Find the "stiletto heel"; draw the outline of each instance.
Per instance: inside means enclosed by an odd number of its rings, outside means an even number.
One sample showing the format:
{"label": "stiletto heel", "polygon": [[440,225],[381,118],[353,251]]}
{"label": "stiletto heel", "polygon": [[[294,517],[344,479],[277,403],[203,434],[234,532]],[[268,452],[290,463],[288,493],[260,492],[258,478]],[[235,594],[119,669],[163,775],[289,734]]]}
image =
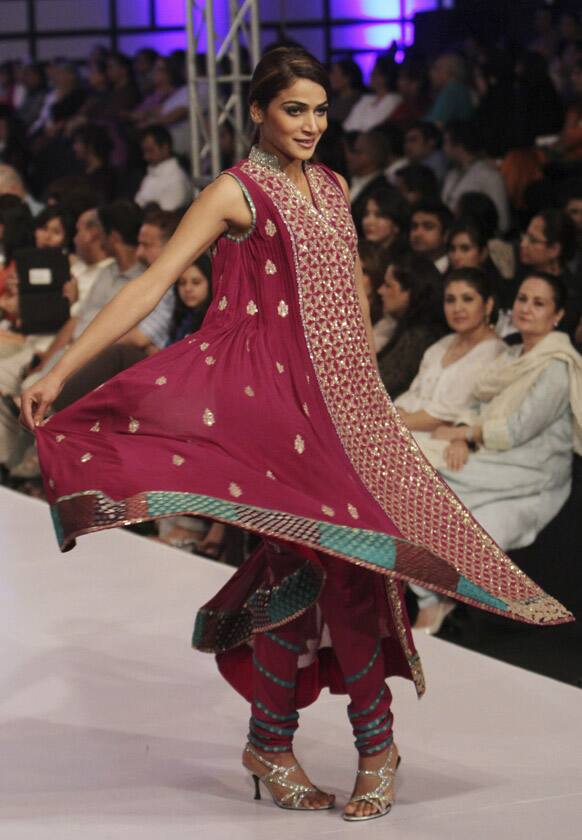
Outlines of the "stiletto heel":
{"label": "stiletto heel", "polygon": [[370,804],[377,809],[373,814],[359,816],[343,813],[343,819],[347,821],[363,821],[381,817],[389,813],[394,802],[394,785],[396,772],[401,762],[400,755],[393,770],[391,765],[394,747],[390,746],[385,764],[377,770],[357,770],[357,776],[376,776],[379,780],[377,787],[370,792],[352,797],[348,804],[363,802]]}
{"label": "stiletto heel", "polygon": [[[261,777],[244,765],[251,775],[255,785],[255,800],[261,800],[260,785],[261,781],[270,793],[274,803],[278,807],[283,809],[307,811],[329,810],[335,806],[334,798],[328,805],[323,805],[318,808],[301,805],[306,795],[314,793],[323,793],[319,789],[311,785],[299,784],[288,779],[289,775],[300,767],[296,763],[290,766],[277,765],[269,761],[257,752],[251,745],[247,743],[244,752],[250,755],[267,770]],[[279,800],[271,787],[275,785],[287,791]]]}

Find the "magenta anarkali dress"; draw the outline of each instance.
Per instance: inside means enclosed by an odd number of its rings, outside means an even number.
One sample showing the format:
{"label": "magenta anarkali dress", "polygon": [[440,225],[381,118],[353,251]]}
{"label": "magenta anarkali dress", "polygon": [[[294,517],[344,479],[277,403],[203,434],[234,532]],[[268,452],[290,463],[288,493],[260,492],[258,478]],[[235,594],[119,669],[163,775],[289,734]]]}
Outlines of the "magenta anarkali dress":
{"label": "magenta anarkali dress", "polygon": [[[223,672],[246,668],[246,644],[256,631],[277,627],[308,611],[318,598],[324,575],[316,552],[325,552],[375,572],[379,626],[385,645],[387,670],[412,677],[422,692],[422,674],[402,603],[402,582],[412,581],[490,611],[527,622],[555,624],[570,620],[569,613],[522,573],[484,531],[427,462],[395,412],[371,359],[354,280],[356,241],[350,210],[335,176],[322,165],[305,165],[313,201],[306,199],[276,165],[276,159],[257,150],[228,172],[239,182],[253,213],[252,230],[240,240],[224,235],[217,243],[213,266],[214,299],[201,330],[127,370],[50,419],[37,432],[40,461],[60,547],[68,551],[77,536],[91,531],[177,514],[207,516],[295,546],[296,558],[279,564],[264,545],[242,566],[223,590],[198,613],[193,644],[203,650],[223,652]],[[305,690],[306,701],[315,696],[322,681],[334,687],[334,663],[329,661]]]}

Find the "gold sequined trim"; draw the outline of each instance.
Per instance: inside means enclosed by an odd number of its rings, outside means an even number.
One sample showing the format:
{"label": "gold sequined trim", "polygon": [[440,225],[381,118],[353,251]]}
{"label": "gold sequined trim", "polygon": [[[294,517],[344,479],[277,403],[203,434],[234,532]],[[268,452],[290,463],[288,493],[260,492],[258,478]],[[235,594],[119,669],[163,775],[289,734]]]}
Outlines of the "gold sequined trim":
{"label": "gold sequined trim", "polygon": [[359,513],[357,509],[353,504],[349,503],[347,506],[348,512],[353,519],[358,519],[359,517]]}
{"label": "gold sequined trim", "polygon": [[172,463],[177,466],[180,466],[184,464],[185,460],[183,457],[175,453],[172,457]]}
{"label": "gold sequined trim", "polygon": [[218,309],[222,311],[227,307],[228,303],[226,296],[223,296],[220,300],[218,304]]}
{"label": "gold sequined trim", "polygon": [[287,303],[283,300],[281,300],[278,305],[277,311],[280,317],[287,317],[289,310]]}
{"label": "gold sequined trim", "polygon": [[93,454],[89,452],[85,452],[81,457],[80,460],[83,464],[91,460],[93,456]]}
{"label": "gold sequined trim", "polygon": [[267,470],[266,475],[269,479],[274,480],[276,480],[276,478],[272,471],[271,470]]}
{"label": "gold sequined trim", "polygon": [[277,370],[280,374],[284,372],[285,371],[285,367],[281,362],[277,361],[276,362],[276,366]]}
{"label": "gold sequined trim", "polygon": [[253,300],[250,300],[248,304],[247,303],[246,311],[249,315],[253,316],[258,313],[258,308],[256,304]]}
{"label": "gold sequined trim", "polygon": [[276,265],[270,260],[266,260],[268,261],[265,264],[265,270],[267,274],[272,275],[276,273],[277,271]]}
{"label": "gold sequined trim", "polygon": [[55,437],[55,441],[58,443],[62,442],[67,437],[63,434],[57,434]]}
{"label": "gold sequined trim", "polygon": [[233,482],[231,482],[228,489],[230,494],[234,497],[237,498],[241,496],[242,494],[242,490],[239,485]]}
{"label": "gold sequined trim", "polygon": [[335,512],[333,508],[329,506],[325,505],[321,505],[321,511],[327,516],[331,517],[335,516]]}
{"label": "gold sequined trim", "polygon": [[214,425],[215,421],[215,416],[211,409],[206,408],[203,413],[203,423],[208,426]]}
{"label": "gold sequined trim", "polygon": [[255,395],[254,389],[249,385],[246,385],[244,389],[244,393],[249,397],[254,397]]}
{"label": "gold sequined trim", "polygon": [[304,402],[302,405],[303,412],[304,412],[306,416],[310,416],[310,412],[307,403]]}
{"label": "gold sequined trim", "polygon": [[131,416],[128,426],[128,431],[133,434],[134,434],[139,430],[140,426],[140,422],[134,418],[132,417]]}
{"label": "gold sequined trim", "polygon": [[167,378],[164,376],[160,376],[162,377],[157,378],[155,382],[156,386],[162,386],[166,384],[167,384]]}
{"label": "gold sequined trim", "polygon": [[265,224],[265,231],[268,236],[272,237],[276,235],[277,231],[276,225],[274,223],[271,219],[268,219]]}
{"label": "gold sequined trim", "polygon": [[216,360],[214,356],[208,355],[210,356],[205,357],[205,363],[209,366],[211,366],[215,364]]}
{"label": "gold sequined trim", "polygon": [[91,432],[93,432],[97,433],[101,431],[100,424],[100,422],[98,421],[94,423],[94,424],[90,429]]}
{"label": "gold sequined trim", "polygon": [[305,450],[305,443],[303,437],[299,434],[297,434],[294,441],[294,448],[299,454],[303,454]]}
{"label": "gold sequined trim", "polygon": [[209,348],[210,344],[208,342],[204,342],[200,344],[200,349],[201,351],[205,351]]}

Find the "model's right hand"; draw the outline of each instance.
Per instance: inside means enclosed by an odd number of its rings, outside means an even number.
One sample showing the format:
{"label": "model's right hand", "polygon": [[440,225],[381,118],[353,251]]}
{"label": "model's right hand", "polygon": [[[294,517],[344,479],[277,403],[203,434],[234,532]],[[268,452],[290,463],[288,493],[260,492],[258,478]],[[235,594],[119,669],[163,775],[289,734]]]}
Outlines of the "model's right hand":
{"label": "model's right hand", "polygon": [[35,384],[26,389],[21,396],[21,411],[19,420],[29,431],[34,432],[44,419],[46,414],[60,393],[64,383],[57,377],[49,373]]}

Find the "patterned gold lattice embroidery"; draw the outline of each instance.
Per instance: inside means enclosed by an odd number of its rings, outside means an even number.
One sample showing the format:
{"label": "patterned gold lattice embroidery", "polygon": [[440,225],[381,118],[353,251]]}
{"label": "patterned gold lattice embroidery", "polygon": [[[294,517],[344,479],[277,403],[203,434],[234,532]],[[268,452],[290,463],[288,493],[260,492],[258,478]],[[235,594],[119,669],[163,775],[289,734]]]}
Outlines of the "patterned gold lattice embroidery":
{"label": "patterned gold lattice embroidery", "polygon": [[175,453],[172,457],[172,463],[177,466],[180,466],[184,464],[185,459],[181,456]]}
{"label": "patterned gold lattice embroidery", "polygon": [[210,344],[208,342],[204,342],[200,344],[200,349],[201,351],[205,351],[209,348]]}
{"label": "patterned gold lattice embroidery", "polygon": [[347,506],[348,512],[353,519],[357,519],[359,518],[359,514],[358,510],[353,504],[349,503],[348,504]]}
{"label": "patterned gold lattice embroidery", "polygon": [[233,482],[231,482],[228,489],[230,494],[231,495],[236,498],[240,497],[242,494],[242,490],[239,485]]}
{"label": "patterned gold lattice embroidery", "polygon": [[268,219],[265,224],[265,231],[268,236],[272,237],[276,235],[277,231],[276,226],[272,220]]}
{"label": "patterned gold lattice embroidery", "polygon": [[214,356],[208,355],[210,356],[205,357],[205,362],[208,366],[212,366],[215,364],[216,360]]}
{"label": "patterned gold lattice embroidery", "polygon": [[57,434],[55,438],[55,441],[58,443],[62,442],[67,437],[63,434]]}
{"label": "patterned gold lattice embroidery", "polygon": [[203,423],[208,426],[214,425],[215,421],[215,416],[211,409],[206,408],[203,413]]}
{"label": "patterned gold lattice embroidery", "polygon": [[287,317],[289,310],[287,303],[283,300],[281,300],[278,305],[277,311],[280,317]]}
{"label": "patterned gold lattice embroidery", "polygon": [[166,384],[167,384],[167,378],[164,376],[160,376],[160,377],[156,379],[155,384],[158,386],[162,386]]}
{"label": "patterned gold lattice embroidery", "polygon": [[222,311],[227,307],[228,303],[226,296],[223,296],[220,300],[218,304],[218,309]]}
{"label": "patterned gold lattice embroidery", "polygon": [[93,432],[97,433],[101,431],[100,424],[100,422],[98,421],[94,423],[94,424],[90,429],[91,432]]}
{"label": "patterned gold lattice embroidery", "polygon": [[130,416],[130,420],[128,426],[128,431],[133,434],[134,434],[139,430],[140,426],[140,422],[136,419]]}
{"label": "patterned gold lattice embroidery", "polygon": [[285,367],[284,364],[278,361],[276,361],[276,366],[277,370],[280,374],[284,372],[285,371]]}
{"label": "patterned gold lattice embroidery", "polygon": [[276,273],[277,271],[277,267],[270,259],[266,261],[265,266],[265,270],[267,274],[272,275]]}
{"label": "patterned gold lattice embroidery", "polygon": [[496,545],[434,471],[395,412],[369,354],[366,332],[354,280],[356,237],[348,206],[338,186],[319,167],[307,166],[306,172],[318,209],[314,209],[292,185],[286,175],[249,160],[242,165],[242,171],[255,181],[273,202],[289,234],[293,250],[301,319],[311,361],[329,414],[345,450],[359,478],[406,539],[398,546],[397,570],[412,572],[422,560],[430,580],[432,570],[437,578],[442,560],[472,583],[508,603],[513,615],[539,622],[561,620],[567,615],[556,601],[541,591]]}
{"label": "patterned gold lattice embroidery", "polygon": [[329,506],[325,505],[322,505],[321,508],[322,513],[323,513],[327,516],[331,517],[335,516],[335,512],[333,508]]}
{"label": "patterned gold lattice embroidery", "polygon": [[86,452],[81,456],[80,460],[83,464],[91,460],[93,456],[91,452]]}
{"label": "patterned gold lattice embroidery", "polygon": [[248,304],[247,303],[246,311],[249,315],[253,316],[258,313],[258,308],[254,300],[250,300]]}
{"label": "patterned gold lattice embroidery", "polygon": [[297,434],[294,441],[294,448],[299,454],[303,454],[305,450],[305,443],[303,437],[299,434]]}
{"label": "patterned gold lattice embroidery", "polygon": [[246,385],[244,389],[244,393],[249,397],[254,397],[255,395],[254,389],[249,385]]}

